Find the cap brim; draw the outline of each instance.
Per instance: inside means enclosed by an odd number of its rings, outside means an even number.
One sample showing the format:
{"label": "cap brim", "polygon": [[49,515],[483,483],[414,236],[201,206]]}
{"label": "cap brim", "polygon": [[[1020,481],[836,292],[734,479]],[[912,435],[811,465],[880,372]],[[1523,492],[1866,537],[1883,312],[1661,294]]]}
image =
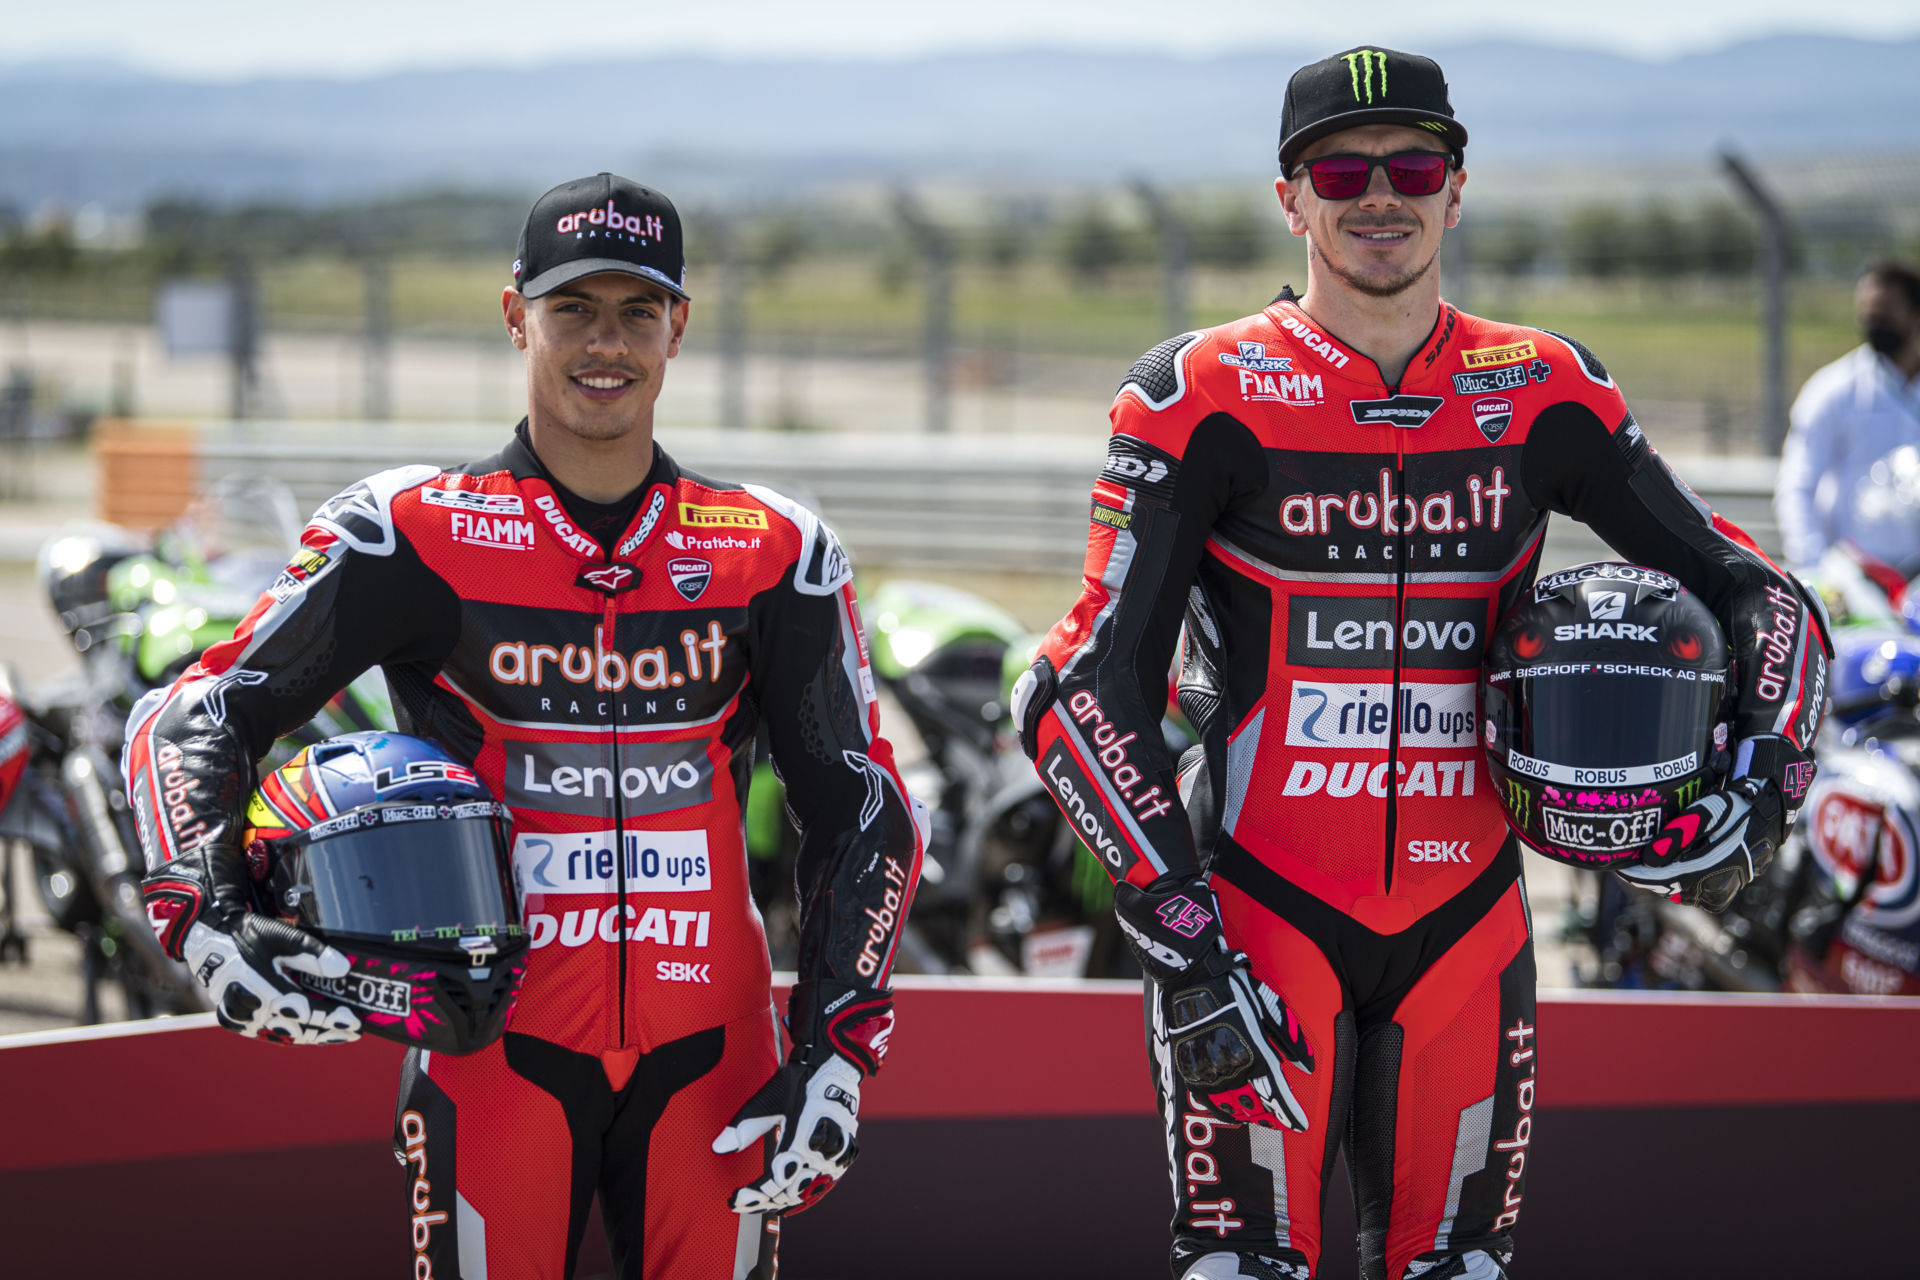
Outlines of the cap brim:
{"label": "cap brim", "polygon": [[1468,140],[1467,131],[1458,122],[1431,112],[1408,108],[1373,107],[1329,117],[1299,129],[1281,141],[1278,156],[1283,172],[1290,167],[1306,147],[1322,138],[1344,130],[1367,125],[1401,125],[1415,127],[1445,141],[1456,154],[1463,153]]}
{"label": "cap brim", "polygon": [[573,260],[551,268],[521,285],[520,290],[524,297],[535,298],[542,296],[565,284],[591,275],[612,272],[630,275],[659,285],[683,300],[691,299],[685,288],[658,270],[622,259],[612,258],[589,258]]}

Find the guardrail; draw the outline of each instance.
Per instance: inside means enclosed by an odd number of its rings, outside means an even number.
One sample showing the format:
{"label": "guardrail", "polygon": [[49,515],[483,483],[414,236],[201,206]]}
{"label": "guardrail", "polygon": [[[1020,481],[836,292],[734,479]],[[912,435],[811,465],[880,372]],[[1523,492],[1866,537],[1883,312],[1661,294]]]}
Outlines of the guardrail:
{"label": "guardrail", "polygon": [[[1061,437],[879,435],[828,433],[672,431],[661,440],[683,466],[730,480],[766,484],[819,509],[859,561],[888,565],[1076,574],[1084,551],[1089,488],[1104,456],[1104,437],[1092,434]],[[204,430],[200,445],[201,475],[268,474],[289,485],[305,511],[367,474],[407,462],[447,464],[491,455],[507,440],[506,428],[461,425],[396,427],[390,424],[247,423]],[[1771,505],[1777,463],[1764,457],[1674,457],[1669,461],[1706,501],[1772,552],[1780,543]],[[1571,521],[1557,518],[1550,527],[1545,558],[1550,567],[1613,556],[1599,539]]]}

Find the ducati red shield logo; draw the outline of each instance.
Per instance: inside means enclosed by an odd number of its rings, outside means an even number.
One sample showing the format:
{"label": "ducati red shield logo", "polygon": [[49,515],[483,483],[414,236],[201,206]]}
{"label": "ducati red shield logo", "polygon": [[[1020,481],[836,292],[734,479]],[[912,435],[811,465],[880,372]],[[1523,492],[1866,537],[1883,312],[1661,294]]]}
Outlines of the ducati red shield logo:
{"label": "ducati red shield logo", "polygon": [[675,558],[668,562],[668,572],[674,587],[688,602],[694,602],[703,594],[709,583],[712,573],[712,564],[704,559],[692,558]]}
{"label": "ducati red shield logo", "polygon": [[1491,397],[1479,399],[1473,402],[1471,408],[1476,424],[1489,443],[1497,443],[1506,432],[1511,422],[1513,411],[1512,402],[1507,398]]}
{"label": "ducati red shield logo", "polygon": [[576,581],[576,585],[587,587],[612,596],[636,586],[639,580],[638,571],[632,566],[623,562],[613,563],[596,567],[583,567]]}

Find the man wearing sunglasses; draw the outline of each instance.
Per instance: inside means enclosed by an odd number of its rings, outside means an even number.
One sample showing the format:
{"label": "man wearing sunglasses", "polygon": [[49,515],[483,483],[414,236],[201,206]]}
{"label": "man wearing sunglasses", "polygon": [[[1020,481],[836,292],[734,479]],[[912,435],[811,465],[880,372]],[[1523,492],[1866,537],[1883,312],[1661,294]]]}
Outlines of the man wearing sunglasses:
{"label": "man wearing sunglasses", "polygon": [[[1519,855],[1481,754],[1476,686],[1486,635],[1533,581],[1550,512],[1584,520],[1628,559],[1671,572],[1715,610],[1736,653],[1736,764],[1728,782],[1663,831],[1640,880],[1717,910],[1769,859],[1804,795],[1824,692],[1825,628],[1794,582],[1692,494],[1651,450],[1608,371],[1572,338],[1464,315],[1439,297],[1438,251],[1461,212],[1466,131],[1454,118],[1441,68],[1425,57],[1362,47],[1300,69],[1285,92],[1276,188],[1290,230],[1309,244],[1307,287],[1242,320],[1163,341],[1135,363],[1115,398],[1107,463],[1094,487],[1084,592],[1015,689],[1023,745],[1116,881],[1115,912],[1147,975],[1148,1040],[1176,1191],[1172,1271],[1185,1280],[1313,1275],[1321,1261],[1323,1180],[1344,1140],[1358,1209],[1362,1275],[1375,1279],[1505,1276],[1524,1199],[1535,1095],[1534,963]],[[1159,734],[1168,665],[1184,631],[1180,700],[1201,741],[1176,764]]]}

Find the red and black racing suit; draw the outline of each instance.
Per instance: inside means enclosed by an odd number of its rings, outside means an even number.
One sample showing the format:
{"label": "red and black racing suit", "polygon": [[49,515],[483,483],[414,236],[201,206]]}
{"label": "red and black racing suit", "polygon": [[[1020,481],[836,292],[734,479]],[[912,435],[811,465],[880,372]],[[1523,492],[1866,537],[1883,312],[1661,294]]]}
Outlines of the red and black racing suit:
{"label": "red and black racing suit", "polygon": [[[570,1272],[596,1187],[620,1275],[770,1278],[778,1225],[728,1208],[732,1191],[763,1176],[761,1148],[717,1156],[709,1144],[779,1065],[767,943],[748,889],[742,821],[758,724],[765,719],[790,811],[800,826],[801,977],[884,989],[920,865],[921,837],[878,721],[872,677],[847,561],[832,533],[805,509],[766,489],[720,483],[683,471],[659,448],[633,515],[603,545],[581,528],[530,448],[524,424],[501,455],[446,472],[415,465],[369,477],[316,512],[296,559],[227,643],[212,648],[130,738],[128,774],[136,789],[161,785],[152,762],[177,750],[178,793],[153,792],[150,862],[236,839],[260,755],[368,666],[383,666],[401,730],[439,740],[515,810],[513,855],[533,945],[521,994],[504,1040],[474,1055],[409,1054],[396,1126],[416,1244],[435,1276],[559,1277]],[[795,1035],[812,1013],[796,993]]]}
{"label": "red and black racing suit", "polygon": [[[1681,483],[1649,447],[1615,384],[1591,353],[1564,337],[1470,317],[1447,305],[1398,386],[1305,314],[1288,292],[1260,314],[1159,344],[1135,365],[1114,403],[1107,463],[1094,488],[1083,596],[1042,645],[1060,680],[1038,732],[1036,762],[1051,792],[1114,876],[1140,884],[1210,868],[1228,939],[1304,1021],[1319,1069],[1287,1078],[1311,1120],[1307,1133],[1221,1124],[1185,1101],[1166,1062],[1156,1062],[1176,1194],[1175,1275],[1211,1252],[1259,1255],[1303,1277],[1321,1258],[1324,1176],[1344,1135],[1358,1203],[1363,1275],[1401,1277],[1479,1251],[1505,1262],[1522,1198],[1535,1095],[1534,963],[1519,855],[1483,763],[1475,684],[1488,631],[1533,579],[1550,511],[1582,519],[1628,559],[1670,571],[1717,612],[1739,661],[1736,735],[1781,734],[1805,748],[1821,716],[1822,647],[1794,584]],[[1202,743],[1176,766],[1157,730],[1182,621],[1186,646],[1179,698]],[[1225,1258],[1193,1274],[1240,1275]]]}

